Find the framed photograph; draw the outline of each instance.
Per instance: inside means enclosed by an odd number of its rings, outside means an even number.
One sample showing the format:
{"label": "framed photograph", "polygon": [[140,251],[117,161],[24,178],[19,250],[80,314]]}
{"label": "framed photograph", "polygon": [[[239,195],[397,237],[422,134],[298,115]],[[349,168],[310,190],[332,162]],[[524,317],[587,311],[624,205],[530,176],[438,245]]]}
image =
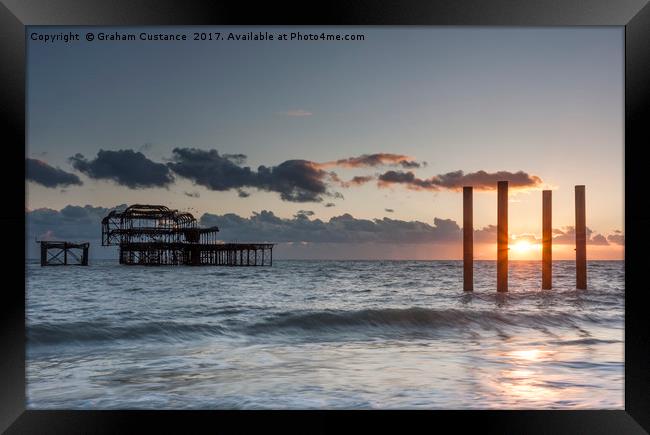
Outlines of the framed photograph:
{"label": "framed photograph", "polygon": [[131,432],[135,421],[177,428],[226,420],[247,429],[255,420],[278,424],[299,411],[333,431],[343,414],[376,426],[444,421],[464,431],[477,427],[494,433],[646,433],[650,427],[648,331],[643,275],[648,247],[644,147],[650,138],[648,110],[650,58],[650,7],[644,2],[478,2],[456,2],[337,5],[295,9],[286,6],[255,10],[218,3],[145,2],[3,1],[1,19],[3,106],[10,136],[4,184],[8,191],[3,264],[17,282],[6,289],[3,307],[2,429],[10,433]]}

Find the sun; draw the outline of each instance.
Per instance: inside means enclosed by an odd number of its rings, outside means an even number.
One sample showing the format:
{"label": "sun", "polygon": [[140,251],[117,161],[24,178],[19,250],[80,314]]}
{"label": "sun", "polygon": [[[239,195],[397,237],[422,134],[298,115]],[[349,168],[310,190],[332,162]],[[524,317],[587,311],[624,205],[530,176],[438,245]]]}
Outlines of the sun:
{"label": "sun", "polygon": [[534,249],[534,245],[529,242],[530,241],[524,240],[520,240],[518,241],[509,247],[515,252],[520,253],[525,253],[529,252]]}

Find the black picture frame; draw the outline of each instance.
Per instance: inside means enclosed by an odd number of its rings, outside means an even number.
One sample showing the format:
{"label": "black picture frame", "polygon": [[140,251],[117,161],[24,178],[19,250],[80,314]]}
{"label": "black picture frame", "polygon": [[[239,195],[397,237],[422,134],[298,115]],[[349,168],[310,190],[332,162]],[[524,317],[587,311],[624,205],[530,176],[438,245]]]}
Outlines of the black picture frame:
{"label": "black picture frame", "polygon": [[[203,425],[210,432],[224,430],[227,423],[235,423],[240,432],[262,422],[265,430],[277,425],[282,429],[306,432],[338,430],[340,417],[353,417],[361,421],[365,429],[394,427],[403,431],[449,427],[461,432],[468,429],[500,433],[646,433],[650,428],[650,323],[643,272],[648,263],[650,211],[646,200],[644,174],[647,170],[643,152],[650,144],[650,8],[647,0],[622,0],[615,2],[604,0],[544,0],[364,1],[350,2],[330,1],[316,4],[308,2],[297,4],[271,2],[253,7],[245,2],[188,2],[173,0],[106,1],[94,0],[2,0],[0,7],[0,69],[4,147],[4,167],[0,173],[4,194],[4,205],[0,220],[3,231],[1,257],[4,282],[0,307],[0,402],[0,430],[10,433],[120,433],[137,431],[136,426],[188,433],[188,426]],[[24,169],[25,147],[26,57],[25,25],[205,25],[259,24],[304,25],[405,25],[610,26],[625,26],[625,314],[625,411],[388,411],[372,412],[324,411],[296,412],[212,411],[47,411],[25,410],[25,235],[9,229],[25,226],[25,179]],[[308,417],[310,421],[298,424],[297,416]]]}

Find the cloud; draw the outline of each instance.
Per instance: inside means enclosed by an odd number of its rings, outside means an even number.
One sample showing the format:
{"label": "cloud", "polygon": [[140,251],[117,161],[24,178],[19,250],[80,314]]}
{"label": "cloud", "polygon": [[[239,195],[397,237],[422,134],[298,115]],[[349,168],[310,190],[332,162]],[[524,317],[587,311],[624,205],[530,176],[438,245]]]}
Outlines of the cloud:
{"label": "cloud", "polygon": [[[553,229],[553,233],[557,235],[553,239],[553,244],[575,244],[575,228],[572,226],[568,226],[563,229]],[[600,234],[595,234],[591,229],[586,227],[587,244],[592,245],[609,245],[608,238]]]}
{"label": "cloud", "polygon": [[199,192],[184,192],[185,195],[189,197],[195,198],[199,198],[200,196]]}
{"label": "cloud", "polygon": [[480,229],[474,230],[473,239],[474,243],[496,243],[497,239],[497,225],[489,225]]}
{"label": "cloud", "polygon": [[337,205],[334,203],[329,202],[329,203],[324,204],[324,207],[331,208],[329,207],[334,207]]}
{"label": "cloud", "polygon": [[[376,219],[358,219],[347,213],[324,220],[318,219],[312,210],[299,210],[292,218],[280,218],[270,211],[265,210],[245,218],[231,212],[223,215],[206,213],[199,218],[199,223],[204,226],[218,225],[220,231],[219,236],[223,241],[289,243],[343,243],[354,244],[373,243],[394,245],[430,245],[460,246],[463,231],[453,219],[434,218],[432,222],[408,221],[388,218]],[[46,208],[26,211],[26,216],[28,248],[34,257],[38,255],[35,239],[79,241],[91,241],[92,256],[110,255],[108,258],[116,258],[114,252],[100,249],[101,219],[112,210],[123,210],[127,206],[123,204],[111,208],[69,205],[58,211]],[[496,225],[490,225],[474,231],[474,243],[496,244]],[[560,239],[554,239],[554,244],[573,244],[571,226],[564,230],[558,230]],[[532,243],[540,243],[539,239],[530,233],[511,237],[511,242],[524,239]],[[590,233],[590,245],[605,245],[603,235]],[[622,236],[622,232],[613,234]]]}
{"label": "cloud", "polygon": [[607,236],[607,239],[610,243],[620,245],[624,245],[625,243],[625,238],[621,230],[615,230],[614,233]]}
{"label": "cloud", "polygon": [[445,190],[459,191],[464,186],[472,186],[478,190],[495,190],[498,181],[509,181],[509,187],[515,189],[526,189],[540,187],[542,183],[542,179],[534,175],[530,175],[523,171],[514,172],[502,171],[491,173],[482,170],[466,174],[461,170],[450,172],[443,174],[437,175],[428,179],[420,179],[411,171],[406,172],[390,170],[386,172],[378,177],[378,187],[390,187],[397,184],[405,185],[407,188],[415,190],[430,190],[434,191]]}
{"label": "cloud", "polygon": [[[564,230],[556,228],[551,231],[554,235],[552,243],[558,245],[571,245],[575,244],[575,234],[574,227],[568,225]],[[490,225],[474,231],[474,243],[496,243],[497,229],[497,225]],[[591,229],[587,228],[587,244],[592,245],[599,245],[604,246],[609,245],[608,240],[611,242],[610,238],[614,238],[618,235],[622,236],[622,234],[613,234],[606,237],[600,234],[594,233]],[[542,239],[533,234],[519,234],[510,236],[510,243],[515,243],[518,241],[525,240],[533,244],[538,244],[542,242]]]}
{"label": "cloud", "polygon": [[122,210],[126,208],[126,203],[112,208],[96,207],[90,205],[82,206],[69,205],[57,211],[49,208],[41,208],[26,212],[27,235],[33,240],[33,238],[42,238],[46,237],[51,240],[56,239],[71,241],[99,240],[101,236],[101,219],[113,210]]}
{"label": "cloud", "polygon": [[94,179],[109,179],[133,189],[152,187],[166,187],[174,181],[174,175],[183,177],[214,191],[237,190],[239,197],[245,198],[251,195],[244,188],[255,188],[259,190],[278,193],[283,201],[294,202],[322,202],[326,197],[343,198],[341,193],[331,190],[332,186],[349,187],[362,185],[376,179],[379,188],[402,185],[415,190],[459,190],[465,185],[472,185],[480,190],[493,190],[498,180],[508,180],[512,189],[532,188],[541,185],[542,181],[539,177],[520,171],[514,173],[505,171],[490,173],[479,171],[466,174],[459,170],[425,179],[419,178],[411,171],[390,170],[376,177],[371,175],[360,175],[343,182],[335,172],[324,170],[328,167],[333,166],[353,168],[382,166],[401,166],[408,169],[425,165],[401,154],[382,153],[368,154],[322,163],[299,159],[287,160],[275,166],[260,165],[255,169],[244,165],[248,156],[241,154],[221,154],[215,149],[206,150],[194,148],[175,148],[168,164],[153,162],[141,153],[130,150],[108,151],[100,150],[94,160],[89,160],[79,153],[69,159],[74,167]]}
{"label": "cloud", "polygon": [[310,210],[300,210],[293,216],[296,218],[305,218],[316,215],[315,214],[315,212]]}
{"label": "cloud", "polygon": [[223,154],[222,157],[229,160],[238,165],[241,165],[245,163],[247,159],[247,156],[243,154]]}
{"label": "cloud", "polygon": [[415,173],[411,172],[395,171],[391,170],[381,174],[378,178],[378,185],[380,188],[389,187],[395,184],[401,184],[406,185],[407,188],[419,190],[420,189],[439,190],[437,186],[435,186],[431,180],[425,180],[415,177]]}
{"label": "cloud", "polygon": [[281,112],[284,114],[291,117],[301,117],[312,116],[313,113],[302,109],[292,109],[294,110],[289,110],[285,112]]}
{"label": "cloud", "polygon": [[46,162],[36,159],[26,158],[26,179],[42,185],[49,188],[64,187],[74,185],[81,185],[83,184],[77,175],[65,171],[61,169],[50,166]]}
{"label": "cloud", "polygon": [[609,245],[609,244],[606,238],[601,234],[596,234],[586,243],[593,245]]}
{"label": "cloud", "polygon": [[394,211],[394,209],[389,208],[385,208],[385,211],[389,213],[393,213]]}
{"label": "cloud", "polygon": [[143,153],[130,150],[121,150],[113,151],[100,149],[95,159],[88,160],[81,154],[77,154],[69,159],[74,168],[94,179],[109,179],[121,185],[134,189],[157,187],[166,187],[174,181],[172,175],[166,165],[149,160]]}
{"label": "cloud", "polygon": [[298,213],[291,219],[280,218],[270,211],[262,211],[246,218],[233,214],[218,215],[207,213],[200,218],[200,224],[207,226],[217,225],[220,229],[220,236],[226,241],[264,241],[278,243],[297,242],[320,243],[384,243],[401,244],[446,243],[460,241],[461,230],[454,220],[434,218],[433,225],[417,221],[405,221],[386,218],[369,220],[365,219],[358,219],[347,213],[324,221],[317,219],[310,219],[306,214]]}
{"label": "cloud", "polygon": [[401,154],[383,153],[377,153],[373,154],[366,154],[356,157],[351,157],[323,163],[319,164],[323,167],[335,167],[333,166],[352,168],[388,166],[401,166],[404,168],[417,168],[421,167],[421,163],[415,161],[410,157]]}
{"label": "cloud", "polygon": [[375,178],[374,176],[355,176],[351,179],[347,181],[343,181],[339,179],[339,178],[335,173],[331,172],[330,174],[333,181],[337,182],[341,187],[348,188],[352,186],[359,186],[367,183]]}
{"label": "cloud", "polygon": [[139,147],[138,151],[142,152],[149,151],[155,146],[151,143],[148,142]]}
{"label": "cloud", "polygon": [[248,167],[241,166],[234,161],[231,155],[219,155],[218,150],[202,150],[194,148],[174,148],[172,162],[168,163],[169,168],[176,174],[189,179],[195,183],[216,191],[226,191],[232,189],[240,189],[246,187],[253,187],[261,190],[279,193],[282,200],[293,202],[321,202],[325,196],[341,197],[341,195],[329,191],[327,182],[331,178],[331,174],[321,169],[315,163],[305,160],[287,160],[276,166],[269,167],[262,165],[258,167],[256,171]]}

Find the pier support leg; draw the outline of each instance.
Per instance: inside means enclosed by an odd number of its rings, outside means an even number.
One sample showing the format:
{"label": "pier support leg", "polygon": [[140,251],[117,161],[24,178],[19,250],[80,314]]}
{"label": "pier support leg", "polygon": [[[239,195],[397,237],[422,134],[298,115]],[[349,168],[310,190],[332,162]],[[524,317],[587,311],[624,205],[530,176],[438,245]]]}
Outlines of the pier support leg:
{"label": "pier support leg", "polygon": [[576,289],[587,289],[586,243],[586,216],[585,193],[585,185],[577,185],[575,188],[575,214],[576,260]]}
{"label": "pier support leg", "polygon": [[497,187],[498,202],[497,221],[497,292],[508,292],[508,181],[499,181]]}
{"label": "pier support leg", "polygon": [[543,194],[542,229],[542,289],[552,289],[552,190],[545,190],[541,193]]}
{"label": "pier support leg", "polygon": [[473,189],[470,185],[463,187],[463,287],[464,291],[473,291]]}
{"label": "pier support leg", "polygon": [[47,264],[47,248],[45,243],[41,243],[40,247],[41,249],[41,266],[46,266]]}

